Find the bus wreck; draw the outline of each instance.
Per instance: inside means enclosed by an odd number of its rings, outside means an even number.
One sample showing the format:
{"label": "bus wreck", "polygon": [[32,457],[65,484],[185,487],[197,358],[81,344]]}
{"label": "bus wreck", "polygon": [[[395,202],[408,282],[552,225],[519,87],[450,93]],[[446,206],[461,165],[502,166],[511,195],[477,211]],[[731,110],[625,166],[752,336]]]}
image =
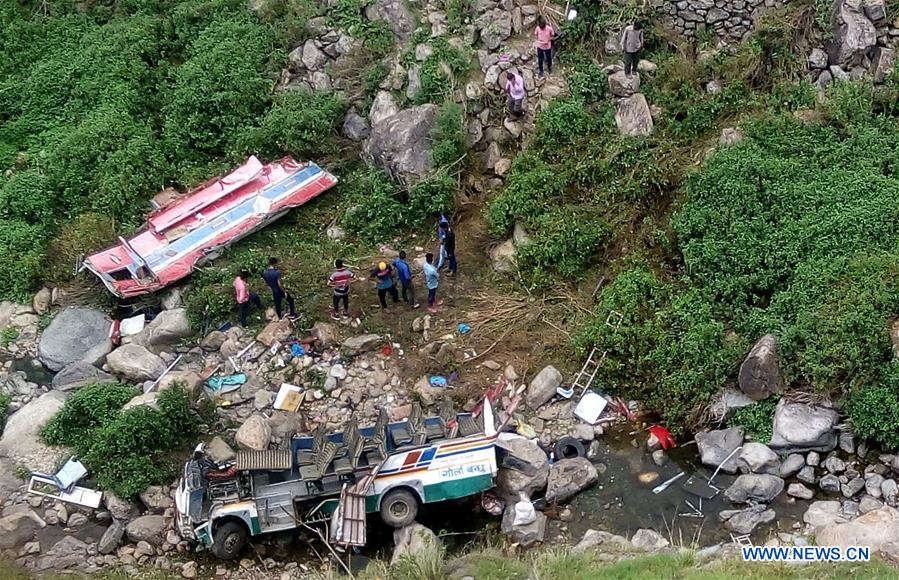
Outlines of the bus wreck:
{"label": "bus wreck", "polygon": [[302,205],[335,185],[338,179],[314,163],[300,163],[289,157],[267,164],[252,155],[245,163],[223,177],[215,178],[181,196],[171,189],[158,194],[153,202],[155,208],[149,215],[145,227],[127,239],[120,237],[117,245],[86,257],[78,266],[79,271],[86,269],[99,277],[109,291],[120,298],[127,298],[157,291],[189,275],[194,268],[216,258],[224,248],[280,218],[291,209]]}
{"label": "bus wreck", "polygon": [[205,457],[200,446],[185,467],[176,494],[176,521],[181,536],[207,546],[217,558],[235,559],[250,537],[319,524],[329,529],[329,542],[360,547],[365,544],[366,514],[377,513],[386,524],[399,528],[412,523],[422,505],[470,496],[493,488],[497,469],[496,442],[499,435],[489,399],[485,399],[480,415],[454,412],[449,402],[442,405],[439,416],[422,417],[420,405],[414,405],[409,419],[391,424],[384,408],[373,426],[360,428],[351,420],[342,431],[328,435],[320,427],[313,436],[293,437],[287,449],[268,451],[240,451],[233,463],[218,466]]}

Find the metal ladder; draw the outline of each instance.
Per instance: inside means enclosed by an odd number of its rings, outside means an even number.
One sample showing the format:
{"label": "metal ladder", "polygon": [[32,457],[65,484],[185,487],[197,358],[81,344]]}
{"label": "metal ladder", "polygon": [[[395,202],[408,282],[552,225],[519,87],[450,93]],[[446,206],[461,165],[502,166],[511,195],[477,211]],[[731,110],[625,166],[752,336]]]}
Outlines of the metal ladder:
{"label": "metal ladder", "polygon": [[[581,397],[590,388],[599,370],[601,364],[607,356],[608,351],[604,351],[597,359],[597,348],[593,347],[590,352],[587,359],[575,379],[572,385],[572,389],[581,388]],[[617,332],[623,320],[623,315],[614,310],[609,312],[606,319],[605,324],[614,330],[612,332]]]}

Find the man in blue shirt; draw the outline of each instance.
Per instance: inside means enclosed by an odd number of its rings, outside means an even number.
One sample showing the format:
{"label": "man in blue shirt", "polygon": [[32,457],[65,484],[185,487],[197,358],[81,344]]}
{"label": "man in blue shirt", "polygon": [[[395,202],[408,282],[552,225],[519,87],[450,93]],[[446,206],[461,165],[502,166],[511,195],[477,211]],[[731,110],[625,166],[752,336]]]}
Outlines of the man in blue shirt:
{"label": "man in blue shirt", "polygon": [[392,270],[386,262],[381,261],[372,272],[372,276],[376,277],[377,281],[378,298],[382,309],[387,309],[386,295],[390,293],[393,303],[397,303],[399,299],[398,292],[394,283]]}
{"label": "man in blue shirt", "polygon": [[281,272],[277,267],[279,260],[274,257],[270,258],[268,267],[264,270],[262,275],[267,285],[271,288],[275,307],[276,314],[279,320],[283,318],[282,301],[286,300],[289,312],[289,318],[292,320],[297,318],[295,310],[295,303],[293,297],[283,286]]}
{"label": "man in blue shirt", "polygon": [[433,265],[434,256],[431,252],[426,255],[426,261],[423,267],[423,273],[428,291],[428,311],[433,314],[437,314],[437,306],[444,302],[436,299],[436,294],[439,283],[439,274],[437,268]]}
{"label": "man in blue shirt", "polygon": [[413,308],[418,308],[419,306],[415,299],[415,292],[412,277],[411,269],[406,260],[406,251],[400,251],[399,256],[393,263],[402,286],[402,298]]}

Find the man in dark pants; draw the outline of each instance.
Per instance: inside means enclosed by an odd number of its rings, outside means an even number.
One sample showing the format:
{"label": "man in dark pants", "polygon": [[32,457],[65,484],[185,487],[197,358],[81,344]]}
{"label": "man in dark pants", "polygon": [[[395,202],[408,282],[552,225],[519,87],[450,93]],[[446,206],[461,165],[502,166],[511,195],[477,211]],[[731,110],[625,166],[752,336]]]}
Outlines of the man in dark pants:
{"label": "man in dark pants", "polygon": [[348,305],[349,301],[350,283],[356,278],[351,269],[345,267],[342,259],[336,259],[335,264],[336,270],[330,274],[328,282],[329,286],[333,287],[333,307],[331,316],[335,320],[340,320],[340,304],[343,303],[343,317],[348,319],[349,315]]}
{"label": "man in dark pants", "polygon": [[276,314],[279,320],[283,318],[282,301],[286,300],[289,312],[289,318],[292,319],[298,318],[295,311],[295,303],[293,298],[289,291],[284,288],[282,281],[282,276],[281,272],[277,267],[279,260],[275,257],[270,258],[268,267],[264,270],[262,275],[267,285],[271,287]]}
{"label": "man in dark pants", "polygon": [[382,309],[387,309],[386,295],[390,293],[393,303],[399,302],[399,295],[395,283],[394,283],[392,270],[386,262],[381,261],[373,271],[372,274],[377,280],[377,288],[379,301]]}
{"label": "man in dark pants", "polygon": [[644,40],[643,33],[643,26],[641,22],[636,21],[625,28],[622,34],[621,42],[624,53],[624,72],[629,77],[637,70],[637,66],[639,62],[639,54],[643,47]]}
{"label": "man in dark pants", "polygon": [[249,308],[251,303],[258,308],[262,310],[263,306],[260,297],[256,293],[249,291],[247,284],[249,277],[249,272],[243,269],[235,279],[233,283],[235,290],[235,296],[238,304],[239,316],[239,321],[242,327],[246,327]]}
{"label": "man in dark pants", "polygon": [[411,268],[406,260],[406,251],[400,251],[398,258],[394,260],[393,264],[397,272],[398,277],[402,285],[402,294],[403,300],[407,302],[413,309],[420,307],[416,301],[415,292],[412,276]]}
{"label": "man in dark pants", "polygon": [[453,230],[449,223],[444,223],[440,225],[443,232],[443,244],[448,263],[448,267],[451,274],[455,275],[457,268],[457,264],[455,254],[455,235]]}
{"label": "man in dark pants", "polygon": [[545,20],[543,16],[539,16],[537,22],[537,26],[535,30],[538,66],[538,77],[543,77],[544,73],[544,64],[548,74],[552,75],[552,40],[555,34],[553,28]]}

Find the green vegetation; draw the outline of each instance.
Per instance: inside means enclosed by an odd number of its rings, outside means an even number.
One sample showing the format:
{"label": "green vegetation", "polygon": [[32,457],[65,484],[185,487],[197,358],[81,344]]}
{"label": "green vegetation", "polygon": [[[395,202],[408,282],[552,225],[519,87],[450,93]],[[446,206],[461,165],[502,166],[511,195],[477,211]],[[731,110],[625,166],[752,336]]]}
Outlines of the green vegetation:
{"label": "green vegetation", "polygon": [[741,427],[746,435],[750,436],[755,441],[767,444],[773,435],[773,418],[778,400],[777,396],[737,409],[732,417],[728,422],[730,426]]}
{"label": "green vegetation", "polygon": [[7,348],[18,338],[20,334],[20,330],[18,328],[11,326],[7,326],[0,334],[0,344],[3,348]]}
{"label": "green vegetation", "polygon": [[428,34],[422,34],[422,41],[428,43],[432,49],[432,53],[421,63],[416,62],[413,43],[402,59],[404,64],[407,68],[419,66],[419,73],[420,89],[411,100],[413,104],[418,104],[430,102],[440,104],[452,96],[451,92],[454,85],[459,83],[471,66],[471,54],[467,49],[450,44],[444,37],[431,38]]}
{"label": "green vegetation", "polygon": [[846,402],[846,410],[851,420],[854,431],[857,435],[876,442],[888,449],[894,449],[899,447],[899,370],[894,363],[886,372],[880,383],[856,389],[851,393]]}
{"label": "green vegetation", "polygon": [[46,442],[51,445],[63,445],[72,449],[91,471],[92,477],[101,488],[111,490],[123,496],[132,497],[154,484],[168,483],[176,473],[173,457],[194,439],[198,422],[190,409],[188,394],[181,388],[168,389],[160,393],[155,406],[138,406],[122,411],[122,406],[139,392],[131,386],[98,384],[83,388],[71,396],[57,415],[47,424],[42,433]]}
{"label": "green vegetation", "polygon": [[9,406],[13,398],[8,394],[4,393],[0,393],[0,425],[4,424],[7,417]]}

